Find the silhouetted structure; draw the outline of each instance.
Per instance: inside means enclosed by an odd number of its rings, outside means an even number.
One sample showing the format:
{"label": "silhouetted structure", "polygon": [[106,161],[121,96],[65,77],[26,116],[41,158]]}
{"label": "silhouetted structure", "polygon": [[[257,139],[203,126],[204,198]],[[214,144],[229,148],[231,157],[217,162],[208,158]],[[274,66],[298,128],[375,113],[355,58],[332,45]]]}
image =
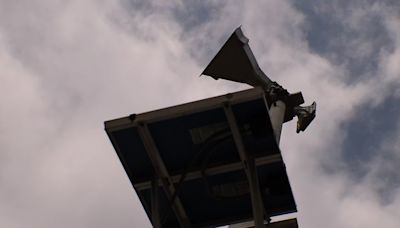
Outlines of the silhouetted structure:
{"label": "silhouetted structure", "polygon": [[[299,119],[297,132],[304,130],[315,116],[315,103],[308,107],[299,107],[304,102],[301,93],[290,94],[276,83],[271,81],[260,69],[239,27],[227,41],[203,73],[216,79],[221,78],[249,84],[256,88],[141,114],[136,114],[105,122],[106,131],[154,227],[213,227],[219,225],[226,225],[253,220],[256,228],[263,227],[269,222],[271,216],[280,215],[297,211],[280,150],[278,146],[282,124],[297,115]],[[296,219],[266,225],[274,228],[297,227]]]}

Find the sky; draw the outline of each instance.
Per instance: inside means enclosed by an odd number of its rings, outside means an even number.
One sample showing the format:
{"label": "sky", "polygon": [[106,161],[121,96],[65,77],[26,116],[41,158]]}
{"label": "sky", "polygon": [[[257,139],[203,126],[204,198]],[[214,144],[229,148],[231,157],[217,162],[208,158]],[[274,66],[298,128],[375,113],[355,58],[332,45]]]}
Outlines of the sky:
{"label": "sky", "polygon": [[262,1],[198,1],[74,0],[34,0],[18,1],[0,0],[0,227],[14,228],[29,227],[80,227],[151,227],[143,209],[104,130],[103,121],[249,88],[245,85],[198,76],[203,70],[235,28],[241,25],[260,66],[266,74],[292,92],[302,91],[308,105],[314,100],[318,103],[317,117],[304,133],[295,134],[295,120],[284,125],[280,144],[298,209],[296,216],[300,227],[350,228],[375,227],[396,228],[400,226],[400,105],[400,2],[395,0],[315,1],[274,0]]}

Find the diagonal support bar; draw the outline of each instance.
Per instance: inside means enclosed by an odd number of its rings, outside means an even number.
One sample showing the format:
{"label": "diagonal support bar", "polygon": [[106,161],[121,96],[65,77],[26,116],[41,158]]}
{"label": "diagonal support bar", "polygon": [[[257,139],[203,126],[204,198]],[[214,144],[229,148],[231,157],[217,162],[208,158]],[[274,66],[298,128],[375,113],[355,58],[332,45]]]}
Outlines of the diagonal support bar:
{"label": "diagonal support bar", "polygon": [[175,188],[171,177],[161,157],[149,130],[147,124],[140,124],[138,127],[138,131],[141,138],[144,144],[147,153],[154,167],[155,171],[157,175],[161,181],[165,194],[168,199],[172,204],[172,208],[182,228],[190,228],[191,224],[182,204],[178,196],[172,202],[172,200],[173,192],[175,192]]}
{"label": "diagonal support bar", "polygon": [[265,227],[264,224],[264,208],[262,199],[260,191],[259,183],[254,159],[248,156],[243,141],[239,128],[237,124],[236,119],[230,105],[225,103],[224,108],[225,114],[228,120],[229,125],[237,148],[249,183],[253,214],[254,219],[256,228],[261,228]]}
{"label": "diagonal support bar", "polygon": [[152,219],[153,227],[156,228],[161,228],[160,212],[159,201],[159,188],[158,181],[155,177],[151,182],[151,207]]}
{"label": "diagonal support bar", "polygon": [[[204,170],[204,172],[211,176],[214,175],[226,173],[243,169],[243,166],[241,161],[229,164],[213,167],[208,168]],[[262,157],[255,159],[256,166],[270,164],[277,162],[281,162],[283,160],[282,159],[281,155],[275,154],[274,155],[270,155],[265,157]],[[189,172],[186,176],[185,181],[203,178],[203,176],[202,171],[194,171],[193,172]],[[153,181],[145,181],[147,182],[138,183],[133,186],[140,191],[140,190],[147,189],[151,189],[151,183]],[[172,179],[175,184],[179,182],[179,181],[182,177],[182,173],[177,175],[171,176]],[[162,183],[159,181],[157,181],[158,185],[162,187]]]}

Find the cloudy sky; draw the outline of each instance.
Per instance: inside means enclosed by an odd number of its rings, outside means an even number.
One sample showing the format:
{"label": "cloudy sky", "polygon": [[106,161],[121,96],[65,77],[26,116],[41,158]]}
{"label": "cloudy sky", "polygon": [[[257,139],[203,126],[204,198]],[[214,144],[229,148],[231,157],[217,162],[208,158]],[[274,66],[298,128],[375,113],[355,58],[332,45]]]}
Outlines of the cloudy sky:
{"label": "cloudy sky", "polygon": [[400,226],[400,99],[400,2],[395,0],[379,1],[293,1],[288,0],[250,1],[156,1],[32,0],[22,1],[0,0],[0,227],[14,228],[31,227],[81,227],[151,227],[126,175],[103,129],[103,121],[115,118],[248,88],[242,85],[198,76],[233,30],[240,25],[250,41],[250,45],[263,71],[291,92],[302,91],[308,104],[315,100],[318,104],[317,117],[304,134],[295,134],[295,120],[284,125],[281,146],[298,208],[297,217],[301,228],[374,227],[396,228]]}

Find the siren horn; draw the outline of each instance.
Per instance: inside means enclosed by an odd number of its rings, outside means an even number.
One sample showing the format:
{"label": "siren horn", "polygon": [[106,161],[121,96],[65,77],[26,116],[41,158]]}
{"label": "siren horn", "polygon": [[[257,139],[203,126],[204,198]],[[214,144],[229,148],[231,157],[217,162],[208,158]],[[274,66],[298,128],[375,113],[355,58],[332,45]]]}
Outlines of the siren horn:
{"label": "siren horn", "polygon": [[299,105],[305,103],[301,92],[291,94],[285,89],[277,83],[271,80],[260,68],[248,44],[249,40],[243,33],[240,26],[238,27],[225,43],[203,72],[202,75],[207,75],[217,80],[221,78],[224,79],[241,83],[245,83],[254,87],[262,87],[266,92],[266,98],[269,106],[279,100],[283,101],[285,103],[286,107],[284,122],[291,120],[294,116],[298,116],[297,133],[304,131],[314,118],[316,113],[316,104],[314,101],[312,105],[304,107]]}

